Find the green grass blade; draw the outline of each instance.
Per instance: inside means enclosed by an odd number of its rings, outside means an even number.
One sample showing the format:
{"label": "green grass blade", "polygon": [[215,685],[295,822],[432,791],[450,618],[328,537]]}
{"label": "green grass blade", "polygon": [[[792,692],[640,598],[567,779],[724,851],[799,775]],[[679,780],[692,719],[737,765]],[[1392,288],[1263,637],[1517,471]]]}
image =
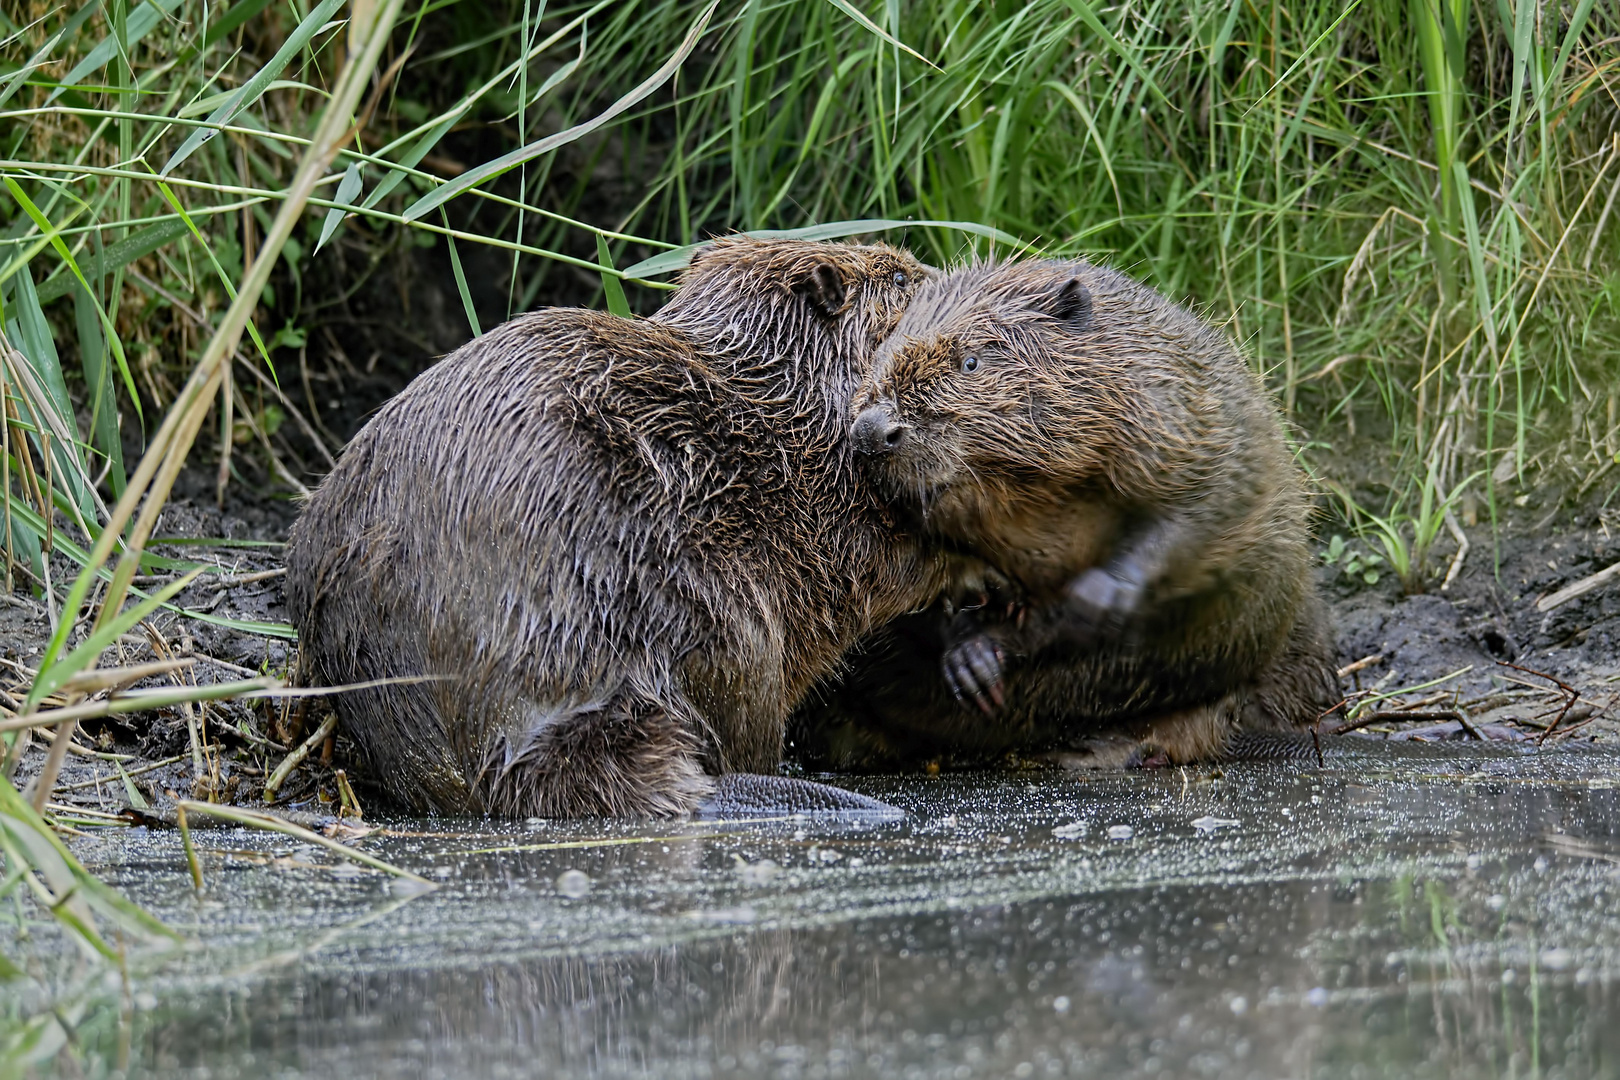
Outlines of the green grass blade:
{"label": "green grass blade", "polygon": [[694,23],[673,56],[651,76],[591,120],[533,142],[472,170],[417,200],[403,215],[406,221],[413,221],[465,191],[539,156],[572,142],[601,127],[652,93],[670,79],[696,46],[720,0],[713,0]]}
{"label": "green grass blade", "polygon": [[1106,28],[1090,4],[1083,0],[1065,0],[1067,5],[1085,26],[1125,63],[1151,93],[1163,103],[1168,104],[1168,100],[1152,76],[1141,63],[1135,52],[1128,48]]}
{"label": "green grass blade", "polygon": [[[70,88],[77,86],[86,76],[104,67],[119,51],[118,43],[110,33],[63,77],[57,87],[47,98],[47,103],[53,101]],[[181,0],[146,0],[128,16],[126,31],[126,48],[139,42],[170,13],[180,4]]]}
{"label": "green grass blade", "polygon": [[[269,62],[239,88],[208,117],[209,124],[226,124],[243,110],[255,103],[291,60],[301,52],[318,31],[325,26],[344,0],[321,0],[299,23]],[[167,177],[199,147],[218,132],[213,128],[196,128],[159,171],[160,176]]]}
{"label": "green grass blade", "polygon": [[[991,239],[1015,249],[1027,252],[1033,250],[1031,246],[1002,230],[974,222],[930,220],[910,221],[886,219],[862,219],[827,223],[795,229],[777,230],[752,230],[739,235],[767,238],[793,238],[813,240],[823,240],[906,229],[935,228],[958,231]],[[622,271],[622,277],[636,279],[675,272],[688,264],[693,253],[703,247],[706,243],[695,243],[666,251],[637,263]]]}
{"label": "green grass blade", "polygon": [[[454,235],[446,237],[456,286],[474,339],[483,335],[481,327],[460,258]],[[448,218],[441,209],[441,214],[448,230]]]}
{"label": "green grass blade", "polygon": [[[145,227],[102,250],[99,266],[101,274],[109,274],[168,245],[188,232],[188,223],[178,217]],[[78,283],[69,272],[57,272],[38,286],[37,293],[41,304],[46,304],[74,290]]]}
{"label": "green grass blade", "polygon": [[[88,636],[76,647],[58,659],[50,651],[42,662],[38,674],[24,702],[23,712],[33,711],[43,698],[56,691],[72,675],[87,668],[123,634],[191,584],[202,572],[198,570],[177,579],[135,605],[122,611]],[[53,649],[59,653],[58,639],[65,640],[65,629],[61,629],[52,642]],[[64,618],[63,628],[71,626]]]}
{"label": "green grass blade", "polygon": [[938,65],[879,26],[847,0],[827,0],[831,5],[869,32],[893,47],[903,51],[932,68],[938,70]]}
{"label": "green grass blade", "polygon": [[[5,185],[19,205],[50,241],[81,287],[90,294],[98,317],[104,326],[113,355],[117,362],[133,405],[139,410],[139,398],[121,341],[121,336],[105,310],[91,292],[89,285],[65,243],[56,232],[55,228],[12,177],[4,176]],[[66,415],[71,416],[71,410]]]}
{"label": "green grass blade", "polygon": [[613,262],[606,238],[598,233],[596,240],[599,262],[603,269],[602,278],[606,305],[611,314],[627,318],[631,317],[631,311],[621,282],[614,270]]}
{"label": "green grass blade", "polygon": [[[341,203],[351,203],[362,188],[361,162],[353,162],[347,168],[334,196],[335,201]],[[315,250],[316,253],[326,244],[347,215],[344,210],[335,207],[328,210]]]}

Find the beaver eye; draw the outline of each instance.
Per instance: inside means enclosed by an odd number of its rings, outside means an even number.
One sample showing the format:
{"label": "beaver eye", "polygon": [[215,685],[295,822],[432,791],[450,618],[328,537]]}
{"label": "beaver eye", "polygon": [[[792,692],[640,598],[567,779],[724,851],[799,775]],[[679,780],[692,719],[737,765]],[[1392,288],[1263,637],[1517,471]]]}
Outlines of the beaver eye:
{"label": "beaver eye", "polygon": [[981,362],[977,356],[969,355],[962,360],[961,365],[961,370],[965,373],[972,373],[978,371]]}
{"label": "beaver eye", "polygon": [[900,287],[904,287],[908,282],[908,275],[903,271],[895,271],[892,275],[892,280],[895,286]]}

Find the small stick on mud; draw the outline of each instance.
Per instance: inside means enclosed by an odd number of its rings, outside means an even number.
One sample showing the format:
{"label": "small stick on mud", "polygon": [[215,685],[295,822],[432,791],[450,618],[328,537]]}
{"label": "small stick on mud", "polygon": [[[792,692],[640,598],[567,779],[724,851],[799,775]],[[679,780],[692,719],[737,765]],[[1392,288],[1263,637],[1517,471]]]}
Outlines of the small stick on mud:
{"label": "small stick on mud", "polygon": [[[1349,704],[1349,698],[1344,698],[1328,709],[1320,713],[1311,727],[1312,740],[1319,768],[1325,768],[1325,761],[1322,751],[1319,734],[1319,730],[1323,720],[1335,712]],[[1328,733],[1335,733],[1339,729],[1334,729]],[[1373,658],[1366,658],[1367,662]],[[1343,676],[1342,670],[1339,675]]]}
{"label": "small stick on mud", "polygon": [[[123,777],[132,777],[183,761],[189,755],[179,754],[144,765],[127,771],[119,769]],[[93,779],[59,786],[58,790],[65,792],[94,787],[117,778],[116,776],[98,776]]]}
{"label": "small stick on mud", "polygon": [[[1541,671],[1498,660],[1497,664],[1551,681],[1564,693],[1568,695],[1567,699],[1556,717],[1543,731],[1537,740],[1537,746],[1541,747],[1565,718],[1580,696],[1579,691],[1556,677]],[[1620,564],[1616,564],[1612,569],[1616,569]]]}
{"label": "small stick on mud", "polygon": [[195,658],[183,657],[113,668],[98,668],[76,673],[63,683],[61,689],[63,693],[74,693],[88,696],[99,692],[122,689],[144,678],[168,673],[195,664]]}
{"label": "small stick on mud", "polygon": [[1448,510],[1444,516],[1444,523],[1458,545],[1458,549],[1450,565],[1441,586],[1441,591],[1448,591],[1460,572],[1471,545],[1466,534],[1460,526],[1454,514]]}
{"label": "small stick on mud", "polygon": [[1366,656],[1350,664],[1338,669],[1336,673],[1339,678],[1345,678],[1350,675],[1381,662],[1386,658],[1383,653]]}
{"label": "small stick on mud", "polygon": [[[1610,566],[1577,581],[1537,601],[1536,606],[1538,612],[1545,613],[1600,587],[1620,576],[1620,561]],[[1536,671],[1531,674],[1542,674]]]}
{"label": "small stick on mud", "polygon": [[281,833],[330,850],[350,860],[431,888],[438,888],[435,883],[310,830],[270,814],[241,808],[183,800],[176,802],[178,811],[191,811],[238,824]]}
{"label": "small stick on mud", "polygon": [[264,790],[264,800],[268,803],[273,802],[276,794],[291,772],[306,759],[315,748],[323,744],[335,731],[337,720],[335,715],[329,715],[325,721],[313,734],[290,753],[274,771],[266,782]]}
{"label": "small stick on mud", "polygon": [[[1390,710],[1370,713],[1348,721],[1325,732],[1330,735],[1340,735],[1383,722],[1407,722],[1420,720],[1439,721],[1459,721],[1463,718],[1458,710],[1402,711]],[[1476,739],[1480,737],[1477,732],[1469,729],[1469,733]]]}

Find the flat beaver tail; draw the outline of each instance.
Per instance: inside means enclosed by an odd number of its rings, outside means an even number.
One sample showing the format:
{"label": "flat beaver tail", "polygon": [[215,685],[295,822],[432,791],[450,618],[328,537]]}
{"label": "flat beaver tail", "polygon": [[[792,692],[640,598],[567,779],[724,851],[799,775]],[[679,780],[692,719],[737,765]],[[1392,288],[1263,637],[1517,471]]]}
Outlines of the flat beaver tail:
{"label": "flat beaver tail", "polygon": [[507,817],[673,817],[686,815],[714,790],[714,780],[701,770],[699,742],[666,704],[624,689],[602,704],[558,710],[529,705],[526,725],[502,732],[488,747],[475,781],[475,801],[484,813]]}

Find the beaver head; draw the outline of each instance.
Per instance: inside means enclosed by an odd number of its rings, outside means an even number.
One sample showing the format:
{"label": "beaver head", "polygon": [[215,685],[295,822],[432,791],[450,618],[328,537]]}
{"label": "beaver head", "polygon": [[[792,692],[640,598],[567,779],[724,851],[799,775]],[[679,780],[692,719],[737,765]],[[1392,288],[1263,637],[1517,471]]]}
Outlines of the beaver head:
{"label": "beaver head", "polygon": [[931,519],[990,512],[1032,494],[1096,477],[1114,429],[1132,404],[1120,396],[1115,362],[1099,347],[1098,318],[1088,281],[1103,272],[1084,263],[1053,261],[970,266],[923,283],[891,336],[877,349],[872,370],[854,396],[851,440],[890,499]]}
{"label": "beaver head", "polygon": [[894,329],[917,287],[937,273],[904,251],[882,244],[864,245],[742,235],[721,238],[697,250],[681,279],[679,289],[654,318],[689,332],[719,357],[731,356],[749,366],[784,368],[798,378],[829,374],[828,367],[846,368],[853,359],[863,368],[873,349]]}

